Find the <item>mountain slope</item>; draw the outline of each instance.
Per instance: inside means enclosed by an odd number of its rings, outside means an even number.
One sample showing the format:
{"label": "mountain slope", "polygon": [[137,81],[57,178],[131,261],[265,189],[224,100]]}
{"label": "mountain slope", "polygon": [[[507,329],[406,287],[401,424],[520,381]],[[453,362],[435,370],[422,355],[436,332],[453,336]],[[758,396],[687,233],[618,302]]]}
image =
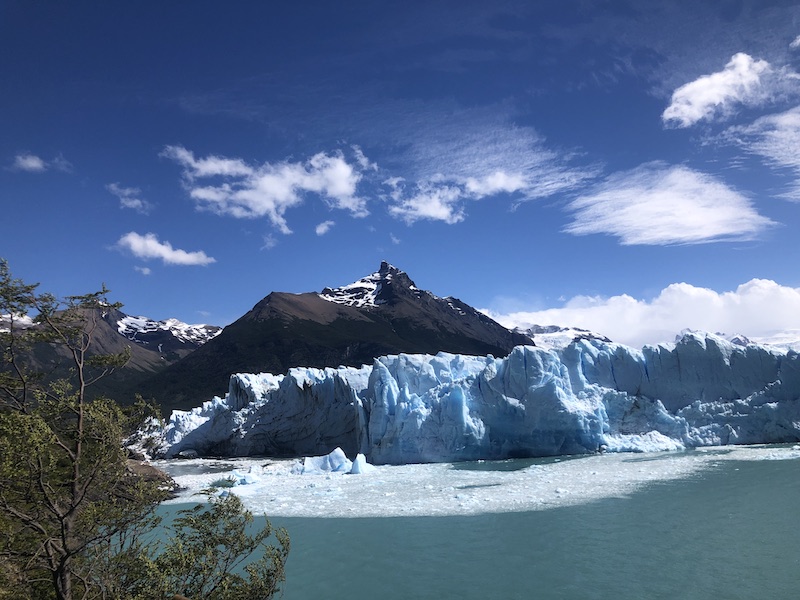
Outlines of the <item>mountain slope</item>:
{"label": "mountain slope", "polygon": [[[92,343],[89,354],[118,354],[129,350],[130,358],[125,366],[102,378],[92,385],[89,391],[90,397],[104,395],[124,403],[132,401],[136,392],[147,378],[190,353],[221,331],[220,327],[204,325],[188,325],[174,319],[156,321],[143,317],[132,317],[116,309],[103,307],[84,311],[86,323],[92,323]],[[73,366],[71,357],[62,347],[41,343],[36,345],[24,360],[34,370],[44,374],[46,381],[70,377],[70,370]],[[36,327],[31,319],[22,321],[24,327]],[[0,316],[0,331],[6,323]]]}
{"label": "mountain slope", "polygon": [[250,311],[196,351],[152,378],[143,389],[146,396],[155,398],[166,409],[193,407],[214,395],[225,395],[231,373],[239,372],[260,372],[283,373],[292,367],[358,366],[372,363],[375,357],[388,354],[454,352],[468,354],[505,356],[515,345],[532,343],[530,337],[510,331],[468,305],[454,298],[441,298],[418,288],[406,273],[384,262],[377,272],[347,286],[325,289],[319,293],[294,294],[273,292],[259,302]]}

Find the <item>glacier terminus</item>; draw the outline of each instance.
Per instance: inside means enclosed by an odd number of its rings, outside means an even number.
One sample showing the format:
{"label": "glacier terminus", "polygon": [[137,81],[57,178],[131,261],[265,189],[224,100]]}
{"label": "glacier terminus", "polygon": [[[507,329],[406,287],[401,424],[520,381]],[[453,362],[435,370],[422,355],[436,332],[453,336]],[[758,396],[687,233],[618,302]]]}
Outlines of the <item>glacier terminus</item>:
{"label": "glacier terminus", "polygon": [[233,374],[225,398],[216,397],[191,411],[174,411],[166,423],[148,433],[154,456],[170,458],[178,455],[295,457],[327,454],[340,447],[351,460],[362,453],[371,464],[431,463],[592,453],[606,451],[655,451],[730,444],[786,443],[800,441],[800,355],[792,350],[779,350],[756,344],[739,345],[713,334],[687,332],[674,343],[636,349],[599,339],[579,339],[562,348],[515,347],[506,358],[441,353],[434,355],[403,354],[383,356],[360,368],[292,368],[285,374]]}

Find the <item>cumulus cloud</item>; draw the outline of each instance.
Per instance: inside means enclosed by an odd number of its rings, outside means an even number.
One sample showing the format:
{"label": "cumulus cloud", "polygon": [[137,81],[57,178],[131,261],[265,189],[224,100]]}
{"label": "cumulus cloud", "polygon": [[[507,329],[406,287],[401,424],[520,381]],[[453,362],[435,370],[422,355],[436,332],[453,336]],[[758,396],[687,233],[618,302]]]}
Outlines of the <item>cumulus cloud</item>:
{"label": "cumulus cloud", "polygon": [[730,291],[720,292],[684,283],[677,283],[667,286],[652,300],[637,299],[625,294],[611,297],[579,296],[569,300],[561,307],[535,311],[500,314],[484,311],[506,327],[529,327],[534,324],[582,327],[607,336],[615,341],[636,347],[644,345],[673,341],[676,334],[686,328],[728,334],[742,334],[752,339],[768,339],[786,330],[800,330],[800,288],[787,287],[770,280],[754,279]]}
{"label": "cumulus cloud", "polygon": [[166,265],[197,265],[204,266],[216,262],[215,258],[207,256],[204,251],[195,251],[189,252],[180,249],[176,249],[167,241],[163,242],[159,241],[156,235],[152,233],[142,235],[135,232],[128,232],[117,241],[116,248],[128,251],[138,258],[146,260],[159,259]]}
{"label": "cumulus cloud", "polygon": [[702,120],[718,116],[726,116],[738,105],[751,105],[763,103],[769,96],[771,92],[770,86],[765,84],[765,79],[773,70],[766,60],[756,60],[744,53],[736,53],[721,71],[703,76],[676,89],[672,95],[671,102],[661,116],[665,124],[677,127],[688,127]]}
{"label": "cumulus cloud", "polygon": [[618,237],[622,245],[662,245],[751,240],[776,223],[758,214],[749,199],[712,176],[681,166],[672,166],[659,162],[645,164],[633,170],[611,175],[607,180],[568,204],[568,209],[574,213],[574,221],[564,228],[566,232],[576,235],[605,234]]}
{"label": "cumulus cloud", "polygon": [[129,188],[121,186],[119,183],[111,183],[106,186],[107,190],[119,199],[120,203],[120,208],[125,208],[132,209],[142,214],[149,214],[153,207],[151,203],[141,198],[141,190],[138,188]]}
{"label": "cumulus cloud", "polygon": [[766,116],[758,119],[750,125],[746,126],[729,128],[721,137],[726,141],[737,144],[749,152],[764,158],[767,163],[778,168],[787,169],[794,174],[795,178],[789,190],[780,196],[795,201],[800,201],[800,154],[798,150],[800,146],[800,107],[796,107],[785,112]]}
{"label": "cumulus cloud", "polygon": [[20,153],[15,156],[13,161],[7,170],[35,173],[41,173],[52,169],[57,171],[68,172],[72,172],[72,165],[60,155],[49,161],[30,153]]}
{"label": "cumulus cloud", "polygon": [[456,186],[423,182],[416,187],[413,194],[407,197],[398,197],[397,203],[389,207],[390,214],[410,224],[420,220],[427,220],[442,221],[448,224],[454,224],[462,221],[465,217],[464,208],[460,201],[464,196],[464,192],[460,187]]}
{"label": "cumulus cloud", "polygon": [[[342,153],[319,153],[304,162],[286,161],[253,166],[240,159],[234,159],[212,155],[204,158],[197,158],[194,153],[180,146],[167,146],[161,155],[182,165],[184,179],[190,194],[199,208],[238,218],[253,218],[266,217],[283,233],[291,233],[285,217],[286,211],[301,204],[305,193],[314,193],[321,197],[331,208],[345,210],[357,217],[367,216],[368,212],[365,199],[357,195],[357,187],[363,176],[362,171],[371,165],[359,149],[352,165]],[[211,184],[203,185],[200,180],[214,179]]]}
{"label": "cumulus cloud", "polygon": [[503,193],[513,193],[525,189],[528,185],[523,175],[518,173],[507,173],[501,170],[499,170],[479,178],[470,177],[466,179],[465,188],[470,194],[481,197]]}
{"label": "cumulus cloud", "polygon": [[142,274],[143,275],[147,276],[151,274],[151,269],[148,267],[138,266],[134,266],[134,270]]}
{"label": "cumulus cloud", "polygon": [[334,221],[329,220],[321,223],[316,226],[315,231],[317,236],[322,236],[329,232],[331,228],[335,225]]}

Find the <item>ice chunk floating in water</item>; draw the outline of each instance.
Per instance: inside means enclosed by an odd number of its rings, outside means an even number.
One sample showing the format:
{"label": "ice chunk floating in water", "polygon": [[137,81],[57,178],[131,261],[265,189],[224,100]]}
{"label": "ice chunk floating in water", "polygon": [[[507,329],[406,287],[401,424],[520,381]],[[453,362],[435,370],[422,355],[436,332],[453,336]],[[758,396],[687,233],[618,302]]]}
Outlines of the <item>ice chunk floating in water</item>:
{"label": "ice chunk floating in water", "polygon": [[397,464],[498,459],[618,451],[672,450],[713,445],[794,442],[800,440],[800,359],[795,351],[777,351],[756,345],[738,346],[711,334],[688,333],[676,343],[637,350],[601,340],[579,340],[558,351],[520,345],[504,359],[447,354],[383,356],[363,368],[292,369],[285,375],[233,375],[226,399],[217,398],[190,412],[175,411],[157,441],[158,453],[166,458],[191,449],[203,456],[306,456],[327,454],[339,446],[349,458],[362,453],[371,464]]}

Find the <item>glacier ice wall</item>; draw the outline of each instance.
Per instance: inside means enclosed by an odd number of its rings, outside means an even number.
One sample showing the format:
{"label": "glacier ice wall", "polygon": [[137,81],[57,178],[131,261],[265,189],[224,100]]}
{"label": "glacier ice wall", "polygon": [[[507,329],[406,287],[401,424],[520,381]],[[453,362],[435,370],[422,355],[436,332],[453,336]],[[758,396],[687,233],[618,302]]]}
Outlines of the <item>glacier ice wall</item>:
{"label": "glacier ice wall", "polygon": [[190,449],[205,456],[297,456],[325,454],[340,446],[351,458],[362,452],[372,464],[394,464],[591,453],[599,450],[632,451],[675,449],[707,445],[794,442],[800,440],[800,360],[797,353],[776,351],[757,345],[737,346],[711,334],[687,333],[677,343],[637,349],[598,340],[580,340],[559,351],[520,345],[504,359],[447,354],[383,356],[363,368],[291,369],[286,375],[240,374],[232,376],[226,399],[216,398],[189,412],[175,411],[160,435],[159,454],[169,457]]}

